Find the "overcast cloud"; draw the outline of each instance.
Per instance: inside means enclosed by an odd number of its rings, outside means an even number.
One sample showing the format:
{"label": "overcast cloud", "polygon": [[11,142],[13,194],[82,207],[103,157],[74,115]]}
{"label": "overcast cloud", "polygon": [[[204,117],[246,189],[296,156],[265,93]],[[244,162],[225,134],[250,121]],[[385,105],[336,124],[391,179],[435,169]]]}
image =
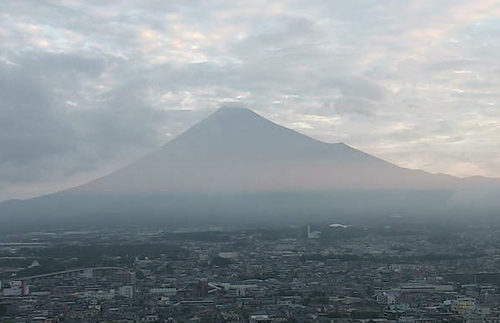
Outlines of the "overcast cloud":
{"label": "overcast cloud", "polygon": [[83,183],[126,164],[164,143],[227,102],[238,102],[274,121],[326,142],[343,142],[401,166],[462,176],[480,175],[500,178],[500,3],[495,0],[433,0],[217,1],[5,0],[0,2],[0,200],[35,196]]}

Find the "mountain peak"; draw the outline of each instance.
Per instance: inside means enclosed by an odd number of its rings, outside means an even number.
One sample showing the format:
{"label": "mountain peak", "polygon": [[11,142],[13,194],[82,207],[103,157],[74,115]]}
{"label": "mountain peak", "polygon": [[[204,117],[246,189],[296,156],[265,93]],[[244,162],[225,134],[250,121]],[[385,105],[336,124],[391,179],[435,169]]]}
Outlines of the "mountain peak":
{"label": "mountain peak", "polygon": [[217,135],[237,136],[243,133],[256,135],[264,131],[276,131],[276,128],[283,128],[249,109],[240,107],[225,106],[220,108],[198,124],[189,129],[183,134],[180,136],[193,135],[198,135],[197,140],[206,139],[206,136]]}
{"label": "mountain peak", "polygon": [[190,151],[199,151],[203,150],[207,154],[215,154],[223,156],[228,154],[227,150],[230,149],[230,154],[251,155],[273,155],[287,147],[304,147],[320,143],[313,139],[288,128],[286,128],[275,123],[247,108],[235,107],[221,107],[201,122],[195,125],[173,140],[169,146],[186,147],[190,147]]}
{"label": "mountain peak", "polygon": [[266,120],[264,118],[253,111],[247,108],[239,107],[227,106],[223,106],[214,112],[208,119],[216,119],[232,121],[247,121],[251,119],[259,119]]}
{"label": "mountain peak", "polygon": [[241,114],[248,113],[246,114],[251,113],[256,114],[251,110],[249,109],[244,107],[234,106],[222,106],[218,108],[215,113],[239,113]]}

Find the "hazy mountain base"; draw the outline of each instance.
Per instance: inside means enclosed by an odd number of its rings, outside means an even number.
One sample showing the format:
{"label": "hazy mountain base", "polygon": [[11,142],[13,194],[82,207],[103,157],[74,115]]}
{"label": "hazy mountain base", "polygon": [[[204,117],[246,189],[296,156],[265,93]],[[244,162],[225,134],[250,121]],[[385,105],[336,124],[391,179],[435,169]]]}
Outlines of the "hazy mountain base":
{"label": "hazy mountain base", "polygon": [[477,209],[451,208],[447,203],[454,191],[431,191],[413,190],[404,191],[388,190],[386,191],[350,191],[294,193],[224,194],[132,195],[116,195],[78,194],[58,193],[25,201],[12,201],[1,205],[0,213],[9,215],[8,226],[2,229],[21,227],[48,227],[74,225],[142,225],[159,224],[172,227],[181,226],[234,226],[259,224],[264,225],[280,225],[301,224],[309,222],[352,221],[392,217],[397,218],[406,217],[423,220],[439,215],[452,214],[490,214],[488,209]]}

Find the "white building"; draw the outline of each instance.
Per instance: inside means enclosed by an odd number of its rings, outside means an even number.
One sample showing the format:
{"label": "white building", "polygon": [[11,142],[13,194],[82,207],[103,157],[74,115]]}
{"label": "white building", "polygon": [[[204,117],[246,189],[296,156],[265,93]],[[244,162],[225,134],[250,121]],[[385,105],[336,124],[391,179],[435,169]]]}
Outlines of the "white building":
{"label": "white building", "polygon": [[25,296],[29,295],[29,286],[21,281],[15,280],[17,281],[10,281],[7,287],[3,288],[2,291],[3,296]]}
{"label": "white building", "polygon": [[177,289],[174,287],[156,287],[154,288],[150,288],[149,291],[150,293],[155,294],[159,294],[169,296],[175,296],[177,293]]}
{"label": "white building", "polygon": [[218,255],[220,258],[231,259],[237,259],[239,257],[239,253],[237,252],[219,252]]}
{"label": "white building", "polygon": [[311,229],[310,225],[307,225],[307,238],[310,239],[319,239],[321,236],[321,231],[311,231]]}
{"label": "white building", "polygon": [[124,297],[129,298],[133,298],[134,294],[134,287],[129,285],[125,286],[123,286],[119,287],[118,291],[118,295]]}

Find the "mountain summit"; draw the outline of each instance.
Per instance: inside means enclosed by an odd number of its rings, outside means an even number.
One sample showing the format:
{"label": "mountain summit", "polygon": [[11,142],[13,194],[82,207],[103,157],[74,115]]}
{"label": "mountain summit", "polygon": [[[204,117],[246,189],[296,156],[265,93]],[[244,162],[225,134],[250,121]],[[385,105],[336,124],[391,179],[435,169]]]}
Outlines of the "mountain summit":
{"label": "mountain summit", "polygon": [[341,189],[395,188],[406,187],[410,185],[421,187],[427,179],[417,178],[411,182],[407,182],[414,172],[403,169],[354,149],[342,143],[330,144],[321,142],[274,123],[247,109],[237,108],[221,108],[214,113],[150,155],[121,170],[75,189],[91,192],[112,193],[154,192],[171,193],[185,192],[206,193],[271,192],[290,192]]}
{"label": "mountain summit", "polygon": [[[354,214],[426,213],[442,211],[479,192],[484,197],[484,187],[500,187],[495,180],[463,179],[402,168],[340,143],[324,143],[274,123],[248,109],[236,108],[221,108],[171,141],[145,157],[122,169],[76,188],[26,201],[0,204],[0,217],[14,215],[22,218],[37,216],[74,216],[112,214],[132,217],[150,215],[169,219],[180,214],[213,220],[215,215],[233,219],[243,216],[299,218],[305,214],[323,216]],[[485,208],[498,194],[498,190],[488,190],[487,200],[483,198],[477,207]]]}
{"label": "mountain summit", "polygon": [[448,188],[457,184],[458,179],[450,177],[433,175],[420,171],[404,169],[352,148],[342,143],[324,143],[274,123],[248,109],[238,108],[221,108],[214,113],[150,155],[123,169],[76,189],[111,193],[156,192],[188,192],[205,193],[222,192],[226,193],[245,192],[281,192],[324,191],[350,189],[426,189]]}
{"label": "mountain summit", "polygon": [[163,147],[167,149],[176,145],[187,147],[192,150],[198,149],[200,145],[208,146],[214,149],[232,150],[240,148],[240,153],[252,153],[251,149],[261,149],[273,147],[277,149],[283,145],[287,146],[291,144],[296,145],[304,145],[307,143],[316,142],[314,139],[307,137],[296,132],[278,125],[264,118],[251,110],[244,108],[223,107],[219,109],[214,113],[179,136],[170,143]]}

